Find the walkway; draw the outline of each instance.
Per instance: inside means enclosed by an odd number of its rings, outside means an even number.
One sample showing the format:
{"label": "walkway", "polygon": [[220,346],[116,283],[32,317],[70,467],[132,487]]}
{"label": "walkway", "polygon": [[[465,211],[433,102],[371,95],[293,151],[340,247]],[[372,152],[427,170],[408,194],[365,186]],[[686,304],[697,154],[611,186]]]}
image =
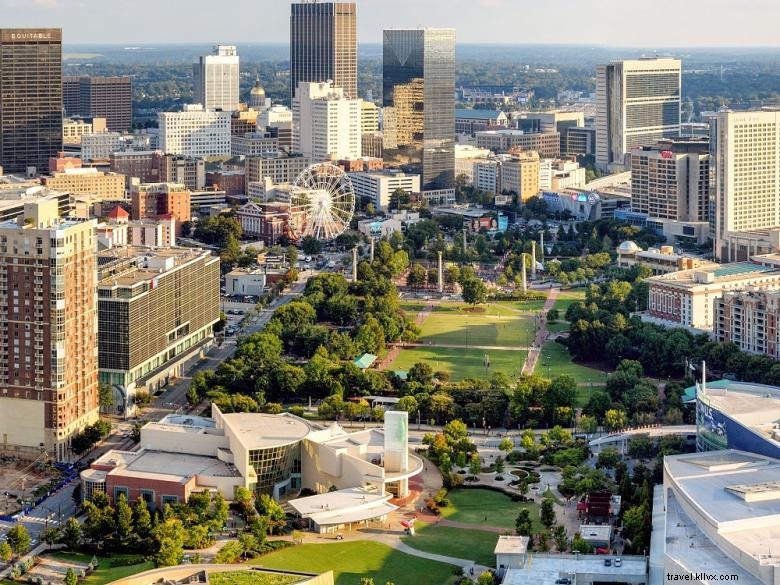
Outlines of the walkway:
{"label": "walkway", "polygon": [[453,344],[434,342],[416,342],[414,343],[396,343],[392,345],[395,347],[407,348],[424,347],[458,349],[474,349],[498,351],[529,351],[533,348],[528,347],[514,346],[497,346],[465,344]]}
{"label": "walkway", "polygon": [[[404,346],[401,344],[392,344],[389,351],[385,357],[378,362],[377,369],[380,370],[387,370],[397,358],[401,350]],[[415,316],[415,323],[419,328],[435,308],[435,302],[429,302],[429,304]],[[408,346],[414,346],[414,344],[405,344]]]}
{"label": "walkway", "polygon": [[554,288],[549,290],[549,294],[542,310],[537,317],[539,324],[533,346],[530,350],[527,356],[522,370],[522,374],[527,375],[532,375],[534,371],[542,350],[542,348],[547,338],[546,321],[546,315],[554,306],[556,300],[560,292],[560,288]]}

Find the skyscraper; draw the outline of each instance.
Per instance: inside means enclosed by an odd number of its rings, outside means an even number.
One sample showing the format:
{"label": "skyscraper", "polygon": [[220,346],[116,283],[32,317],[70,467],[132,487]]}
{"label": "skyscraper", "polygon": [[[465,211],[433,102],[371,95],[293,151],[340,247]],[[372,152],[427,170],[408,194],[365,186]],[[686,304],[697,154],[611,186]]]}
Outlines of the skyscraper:
{"label": "skyscraper", "polygon": [[67,116],[99,117],[106,118],[106,124],[109,131],[116,132],[128,132],[132,126],[132,82],[129,76],[100,77],[100,76],[63,77],[63,103],[65,112]]}
{"label": "skyscraper", "polygon": [[422,174],[422,192],[454,190],[455,182],[454,168],[455,114],[455,31],[451,29],[429,29],[384,30],[383,67],[384,142],[384,160],[387,165],[400,167],[408,172]]}
{"label": "skyscraper", "polygon": [[325,82],[316,83],[310,82],[301,82],[293,102],[293,149],[308,156],[314,161],[349,159],[359,158],[361,154],[361,100],[346,98],[342,89]]}
{"label": "skyscraper", "polygon": [[780,227],[780,140],[780,111],[757,111],[741,112],[725,111],[719,113],[716,120],[714,165],[715,183],[715,217],[713,238],[717,258],[728,261],[741,260],[759,252],[746,238],[746,249],[740,250],[739,234],[772,228],[775,233]]}
{"label": "skyscraper", "polygon": [[62,130],[63,118],[61,29],[0,29],[0,164],[6,172],[25,172],[30,166],[43,173],[48,167],[48,159],[62,150]]}
{"label": "skyscraper", "polygon": [[623,170],[629,164],[626,157],[634,148],[653,145],[660,139],[678,136],[680,131],[681,71],[681,61],[676,59],[643,58],[638,60],[619,61],[597,67],[596,118],[596,164],[603,169]]}
{"label": "skyscraper", "polygon": [[343,88],[346,98],[357,98],[357,53],[356,6],[354,2],[318,2],[310,0],[291,4],[290,37],[290,64],[291,98],[294,98],[299,82],[319,82],[332,81],[336,87]]}
{"label": "skyscraper", "polygon": [[239,58],[235,46],[223,45],[216,45],[212,55],[200,56],[198,62],[193,64],[194,84],[194,103],[199,103],[206,109],[220,109],[224,111],[237,111],[239,107]]}
{"label": "skyscraper", "polygon": [[24,214],[15,220],[0,224],[0,386],[0,452],[36,457],[43,451],[59,461],[66,460],[70,457],[70,441],[73,435],[98,419],[98,376],[96,292],[96,221],[71,221],[59,218],[57,199],[48,199],[25,204]]}

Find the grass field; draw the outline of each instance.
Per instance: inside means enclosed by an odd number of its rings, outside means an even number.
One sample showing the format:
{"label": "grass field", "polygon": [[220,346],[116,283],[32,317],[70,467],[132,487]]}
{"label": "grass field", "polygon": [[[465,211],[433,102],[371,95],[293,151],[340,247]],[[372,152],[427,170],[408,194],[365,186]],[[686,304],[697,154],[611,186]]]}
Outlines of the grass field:
{"label": "grass field", "polygon": [[[111,561],[121,559],[128,555],[113,554],[109,557],[98,556],[99,566],[94,572],[80,583],[86,585],[103,585],[119,579],[145,571],[153,569],[155,565],[151,562],[133,565],[117,567],[111,567]],[[58,552],[51,555],[53,558],[78,562],[88,564],[93,557],[87,554],[66,552]]]}
{"label": "grass field", "polygon": [[333,570],[336,585],[359,585],[361,577],[372,577],[376,584],[383,584],[390,581],[397,585],[443,585],[452,574],[453,566],[404,554],[384,544],[367,541],[344,541],[331,544],[307,544],[284,549],[255,559],[252,564],[275,569],[284,569],[318,573]]}
{"label": "grass field", "polygon": [[546,324],[546,330],[549,332],[559,333],[562,332],[568,332],[570,328],[570,324],[565,321],[558,321]]}
{"label": "grass field", "polygon": [[567,374],[572,376],[576,379],[578,383],[605,383],[605,373],[597,369],[574,363],[566,347],[554,341],[548,341],[543,347],[541,356],[537,363],[536,372],[541,375],[552,378],[562,374]]}
{"label": "grass field", "polygon": [[450,505],[441,509],[441,516],[451,521],[469,524],[494,526],[513,530],[518,513],[523,508],[528,508],[534,521],[534,531],[543,529],[539,521],[539,505],[535,503],[523,503],[515,502],[507,495],[492,490],[468,488],[451,490],[447,495]]}
{"label": "grass field", "polygon": [[[403,542],[412,547],[421,551],[475,561],[476,563],[491,567],[495,566],[494,550],[499,534],[493,532],[429,525],[423,522],[417,522],[415,526],[416,530],[415,536],[407,536],[402,538]],[[418,583],[429,583],[429,581],[421,580]]]}
{"label": "grass field", "polygon": [[[408,371],[415,363],[424,362],[430,364],[434,371],[447,371],[451,376],[452,380],[461,380],[469,378],[489,378],[494,372],[502,372],[512,377],[517,376],[522,367],[528,352],[522,351],[496,350],[470,350],[458,348],[448,348],[418,347],[401,350],[399,356],[391,365],[389,369],[397,371]],[[486,352],[489,356],[491,365],[486,369],[484,365],[484,356]]]}
{"label": "grass field", "polygon": [[586,292],[584,288],[573,288],[575,289],[561,290],[554,304],[554,308],[559,310],[561,318],[563,318],[569,306],[573,303],[579,301],[584,301]]}
{"label": "grass field", "polygon": [[534,327],[532,313],[523,313],[519,303],[493,303],[479,307],[474,311],[467,305],[459,303],[438,305],[422,324],[420,341],[445,344],[520,347],[528,346],[533,339]]}
{"label": "grass field", "polygon": [[234,571],[219,573],[213,573],[209,575],[209,581],[211,585],[290,585],[302,581],[303,577],[265,573],[266,574],[256,571],[245,570],[243,571]]}

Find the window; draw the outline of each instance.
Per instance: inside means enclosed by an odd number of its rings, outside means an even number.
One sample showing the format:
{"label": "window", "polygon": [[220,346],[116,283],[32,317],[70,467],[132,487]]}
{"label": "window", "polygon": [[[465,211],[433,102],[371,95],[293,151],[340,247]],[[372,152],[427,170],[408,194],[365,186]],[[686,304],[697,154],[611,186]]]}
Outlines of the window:
{"label": "window", "polygon": [[154,490],[142,489],[141,488],[140,493],[140,498],[148,504],[154,504],[155,498],[155,494]]}
{"label": "window", "polygon": [[167,504],[174,505],[178,504],[179,499],[178,496],[172,495],[165,495],[161,496],[161,502],[164,507]]}
{"label": "window", "polygon": [[120,494],[124,494],[125,498],[129,500],[129,490],[127,487],[117,486],[114,489],[114,504],[118,501]]}

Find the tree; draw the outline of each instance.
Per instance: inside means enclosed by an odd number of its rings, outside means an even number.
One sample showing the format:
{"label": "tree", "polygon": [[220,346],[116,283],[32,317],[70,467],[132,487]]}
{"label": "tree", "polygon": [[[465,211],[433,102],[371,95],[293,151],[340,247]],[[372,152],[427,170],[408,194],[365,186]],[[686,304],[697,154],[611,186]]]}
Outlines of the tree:
{"label": "tree", "polygon": [[271,533],[279,532],[286,524],[286,514],[280,504],[274,500],[267,494],[261,494],[256,504],[259,513],[268,518],[268,528]]}
{"label": "tree", "polygon": [[424,268],[421,264],[413,264],[407,276],[407,286],[413,289],[418,289],[425,285],[426,279],[426,272]]}
{"label": "tree", "polygon": [[604,425],[611,431],[616,431],[626,427],[628,421],[626,413],[624,411],[615,409],[610,409],[605,412],[604,419]]}
{"label": "tree", "polygon": [[238,562],[241,557],[245,552],[242,546],[241,542],[233,540],[234,541],[228,541],[218,552],[215,557],[215,563],[230,564]]}
{"label": "tree", "polygon": [[177,518],[169,518],[163,522],[159,523],[154,530],[154,536],[159,548],[154,558],[156,565],[161,567],[168,566],[175,566],[181,564],[184,556],[183,551],[185,536],[184,528],[181,521]]}
{"label": "tree", "polygon": [[516,528],[516,532],[518,535],[531,537],[532,531],[532,523],[529,510],[526,508],[522,508],[517,516],[515,524]]}
{"label": "tree", "polygon": [[494,573],[490,571],[483,571],[479,576],[476,581],[476,585],[495,585],[496,579]]}
{"label": "tree", "polygon": [[44,529],[40,536],[40,540],[51,546],[55,544],[60,541],[61,537],[61,532],[59,528],[55,527],[49,527]]}
{"label": "tree", "polygon": [[103,383],[99,383],[99,403],[102,408],[106,409],[114,405],[113,389],[111,385]]}
{"label": "tree", "polygon": [[500,442],[498,446],[499,450],[503,451],[507,455],[514,450],[514,442],[508,437],[504,437]]}
{"label": "tree", "polygon": [[553,500],[549,497],[545,497],[542,502],[540,509],[540,519],[543,525],[549,528],[554,524],[556,520],[556,516],[553,505]]}
{"label": "tree", "polygon": [[472,305],[483,304],[487,299],[487,288],[483,281],[477,278],[469,278],[462,283],[462,294],[464,302]]}
{"label": "tree", "polygon": [[65,575],[64,580],[65,585],[77,585],[78,581],[78,577],[73,568],[69,567]]}
{"label": "tree", "polygon": [[6,539],[12,550],[15,555],[19,556],[25,553],[29,550],[31,543],[31,537],[26,527],[20,523],[16,523],[6,534]]}
{"label": "tree", "polygon": [[7,563],[10,561],[13,555],[13,552],[9,544],[5,541],[0,542],[0,561]]}
{"label": "tree", "polygon": [[60,537],[62,543],[65,544],[68,549],[73,550],[77,549],[81,543],[82,537],[82,533],[81,524],[73,517],[69,517],[65,524]]}
{"label": "tree", "polygon": [[124,543],[133,533],[133,526],[132,521],[133,513],[131,508],[127,502],[127,499],[124,493],[121,493],[116,503],[115,518],[117,534]]}
{"label": "tree", "polygon": [[417,412],[419,407],[417,400],[414,396],[405,396],[400,398],[396,406],[400,410],[408,412],[409,414],[413,414]]}
{"label": "tree", "polygon": [[291,245],[287,247],[286,253],[287,261],[290,267],[294,267],[297,263],[298,259],[298,249],[294,246]]}
{"label": "tree", "polygon": [[556,321],[560,318],[560,314],[558,309],[552,309],[550,310],[549,310],[546,317],[548,322],[552,322]]}
{"label": "tree", "polygon": [[580,429],[583,433],[590,434],[595,433],[598,427],[598,422],[594,416],[586,415],[582,415],[579,420],[578,425]]}
{"label": "tree", "polygon": [[599,453],[597,461],[597,468],[603,468],[612,469],[616,468],[621,459],[621,455],[614,446],[605,448]]}
{"label": "tree", "polygon": [[427,362],[416,362],[409,370],[407,374],[407,380],[410,382],[416,382],[424,386],[433,383],[433,369]]}
{"label": "tree", "polygon": [[362,577],[359,583],[359,585],[374,585],[374,581],[373,578],[369,577]]}
{"label": "tree", "polygon": [[574,536],[572,543],[572,551],[578,552],[584,554],[589,554],[593,552],[593,548],[591,544],[584,540],[579,533]]}
{"label": "tree", "polygon": [[151,516],[146,501],[142,499],[138,499],[133,506],[133,521],[136,533],[141,539],[145,539],[151,534],[152,526]]}
{"label": "tree", "polygon": [[301,247],[305,254],[310,255],[315,255],[320,253],[322,249],[322,243],[318,239],[311,236],[305,236],[301,242]]}
{"label": "tree", "polygon": [[471,458],[469,465],[469,472],[472,477],[478,477],[481,472],[481,462],[478,454],[474,453]]}
{"label": "tree", "polygon": [[566,552],[568,545],[568,539],[565,527],[560,525],[556,525],[552,530],[552,533],[558,552]]}

